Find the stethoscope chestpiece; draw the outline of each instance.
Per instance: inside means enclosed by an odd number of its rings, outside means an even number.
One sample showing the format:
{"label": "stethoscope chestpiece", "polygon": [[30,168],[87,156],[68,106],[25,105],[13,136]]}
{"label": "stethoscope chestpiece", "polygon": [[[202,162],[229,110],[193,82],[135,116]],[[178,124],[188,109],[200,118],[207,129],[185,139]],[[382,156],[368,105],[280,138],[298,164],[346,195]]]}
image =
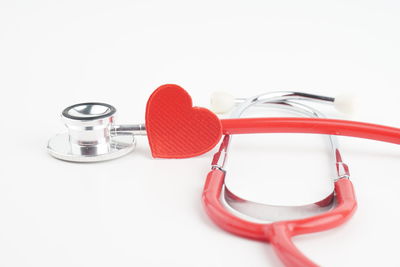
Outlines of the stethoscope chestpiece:
{"label": "stethoscope chestpiece", "polygon": [[68,130],[67,133],[58,134],[49,140],[47,148],[49,154],[58,159],[75,162],[93,162],[109,160],[117,158],[127,154],[134,150],[135,146],[134,131],[118,131],[119,126],[114,125],[114,117],[116,110],[113,106],[103,103],[90,102],[77,104],[70,106],[63,110],[61,117]]}

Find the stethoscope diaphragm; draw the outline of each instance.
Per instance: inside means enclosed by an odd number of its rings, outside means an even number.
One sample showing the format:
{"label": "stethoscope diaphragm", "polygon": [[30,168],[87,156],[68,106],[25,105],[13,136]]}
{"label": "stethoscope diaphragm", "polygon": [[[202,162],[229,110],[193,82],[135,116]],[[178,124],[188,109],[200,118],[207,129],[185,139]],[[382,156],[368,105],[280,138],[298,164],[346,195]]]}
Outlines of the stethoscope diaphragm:
{"label": "stethoscope diaphragm", "polygon": [[113,106],[104,103],[92,102],[72,105],[63,110],[61,117],[69,132],[56,135],[48,141],[47,151],[54,157],[62,160],[76,162],[95,162],[109,160],[118,158],[129,153],[135,149],[135,141],[134,132],[124,131],[115,130],[120,128],[114,125],[114,117],[116,110]]}

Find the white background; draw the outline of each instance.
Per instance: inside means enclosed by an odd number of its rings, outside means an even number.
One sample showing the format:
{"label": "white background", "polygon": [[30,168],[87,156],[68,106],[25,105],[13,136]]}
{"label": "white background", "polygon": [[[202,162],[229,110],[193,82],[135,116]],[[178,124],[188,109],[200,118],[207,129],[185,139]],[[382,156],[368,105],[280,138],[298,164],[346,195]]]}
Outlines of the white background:
{"label": "white background", "polygon": [[[103,101],[118,107],[118,122],[143,122],[146,99],[156,87],[165,83],[176,83],[188,90],[197,106],[208,106],[208,97],[214,90],[224,90],[243,97],[274,90],[299,90],[329,95],[351,93],[363,101],[353,119],[400,127],[398,114],[400,57],[400,5],[398,1],[96,1],[28,1],[0,0],[0,97],[1,101],[0,212],[0,266],[282,266],[269,245],[233,236],[216,227],[206,216],[201,205],[201,190],[210,165],[212,152],[197,158],[181,160],[155,160],[151,158],[146,138],[139,138],[136,152],[117,160],[95,164],[74,164],[55,160],[45,153],[47,138],[64,129],[59,119],[60,110],[71,104],[86,101]],[[348,223],[334,230],[295,238],[295,242],[308,256],[323,266],[399,266],[398,241],[400,236],[399,151],[396,145],[349,138],[340,138],[345,159],[349,164],[359,203],[357,213]],[[330,166],[327,155],[325,139],[314,135],[265,135],[237,137],[230,161],[228,181],[237,194],[263,202],[302,204],[317,199],[329,190]],[[331,117],[344,117],[331,108],[320,106]]]}

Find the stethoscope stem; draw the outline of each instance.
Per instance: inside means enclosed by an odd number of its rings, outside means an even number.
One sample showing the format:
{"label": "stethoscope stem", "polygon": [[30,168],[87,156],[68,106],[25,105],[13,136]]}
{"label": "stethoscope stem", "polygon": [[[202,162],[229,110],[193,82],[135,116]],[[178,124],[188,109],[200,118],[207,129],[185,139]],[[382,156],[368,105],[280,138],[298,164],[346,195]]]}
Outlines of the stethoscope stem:
{"label": "stethoscope stem", "polygon": [[146,136],[147,134],[145,124],[127,124],[123,125],[112,125],[110,131],[112,136],[121,135],[127,135],[142,136]]}

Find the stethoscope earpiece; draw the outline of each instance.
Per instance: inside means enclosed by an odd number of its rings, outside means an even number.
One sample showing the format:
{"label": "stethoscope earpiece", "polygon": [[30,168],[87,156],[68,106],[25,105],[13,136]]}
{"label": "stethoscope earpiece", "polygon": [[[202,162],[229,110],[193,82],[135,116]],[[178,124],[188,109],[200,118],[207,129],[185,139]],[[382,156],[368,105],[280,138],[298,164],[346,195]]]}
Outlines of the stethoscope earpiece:
{"label": "stethoscope earpiece", "polygon": [[217,114],[223,114],[228,112],[232,110],[235,104],[235,100],[234,96],[226,92],[220,91],[216,91],[211,95],[210,100],[210,109]]}
{"label": "stethoscope earpiece", "polygon": [[334,104],[335,109],[343,113],[348,115],[352,115],[355,111],[356,105],[356,99],[353,95],[347,94],[340,94],[342,95],[335,96],[333,104]]}

